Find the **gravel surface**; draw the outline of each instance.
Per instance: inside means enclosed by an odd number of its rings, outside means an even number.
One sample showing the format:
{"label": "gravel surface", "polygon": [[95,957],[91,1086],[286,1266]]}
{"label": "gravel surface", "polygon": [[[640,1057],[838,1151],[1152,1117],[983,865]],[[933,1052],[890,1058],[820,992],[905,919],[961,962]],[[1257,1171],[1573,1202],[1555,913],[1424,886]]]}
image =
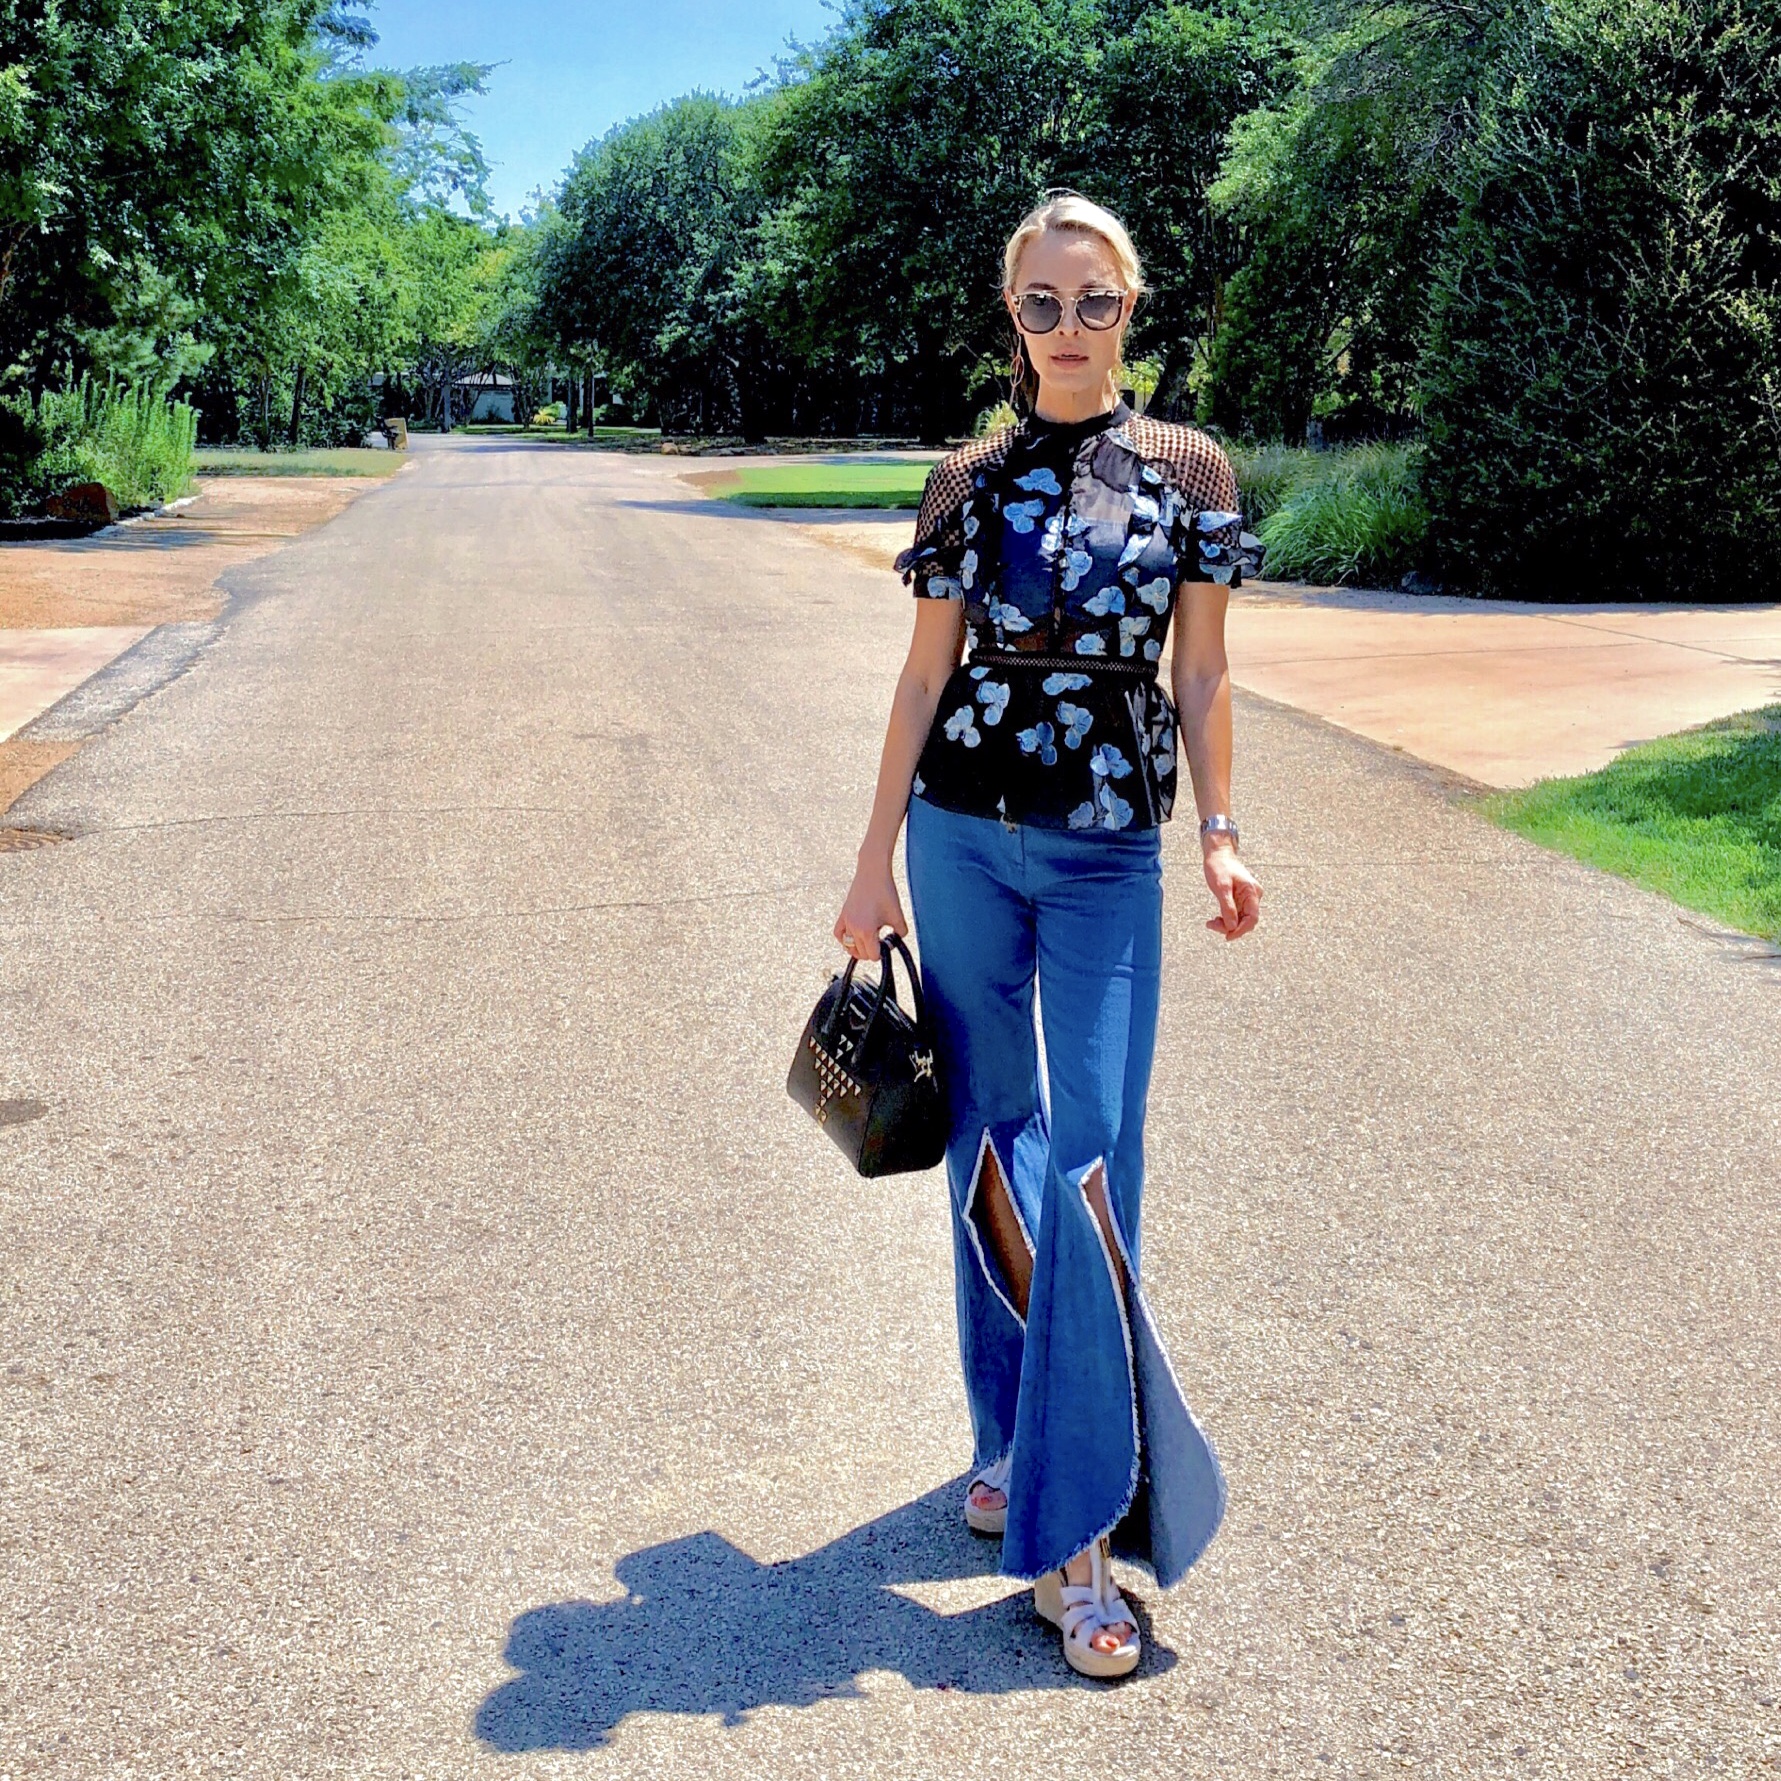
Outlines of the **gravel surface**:
{"label": "gravel surface", "polygon": [[1693,1776],[1762,1773],[1781,1760],[1777,1659],[1781,964],[1650,897],[1486,827],[1428,771],[1281,708],[1240,700],[1239,812],[1268,895],[1262,932],[1228,950],[1206,935],[1190,827],[1169,837],[1168,993],[1152,1111],[1145,1263],[1151,1301],[1231,1476],[1226,1529],[1177,1591],[1139,1590],[1151,1647],[1139,1677],[1112,1691],[1079,1681],[956,1515],[968,1441],[954,1354],[943,1186],[933,1175],[861,1184],[782,1093],[785,1063],[823,978],[909,613],[896,582],[808,533],[696,501],[655,461],[482,440],[416,443],[417,467],[290,548],[235,572],[228,630],[194,665],[31,791],[8,820],[78,832],[0,866],[0,1777],[951,1776]]}

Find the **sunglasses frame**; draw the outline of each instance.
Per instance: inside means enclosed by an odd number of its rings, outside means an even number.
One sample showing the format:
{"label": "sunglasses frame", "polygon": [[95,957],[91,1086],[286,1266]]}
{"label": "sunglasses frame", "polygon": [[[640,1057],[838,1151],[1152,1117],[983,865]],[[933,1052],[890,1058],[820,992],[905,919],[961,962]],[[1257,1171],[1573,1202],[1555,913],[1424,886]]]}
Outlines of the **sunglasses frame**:
{"label": "sunglasses frame", "polygon": [[[1112,331],[1124,317],[1129,291],[1115,287],[1092,287],[1070,294],[1048,289],[1032,289],[1013,295],[1014,321],[1020,333],[1041,338],[1063,326],[1067,312],[1082,329],[1094,332]],[[1058,318],[1050,327],[1039,329],[1029,328],[1021,317],[1021,306],[1028,297],[1049,297],[1059,304]],[[1119,308],[1112,320],[1102,324],[1090,323],[1082,313],[1081,304],[1090,297],[1118,296]]]}

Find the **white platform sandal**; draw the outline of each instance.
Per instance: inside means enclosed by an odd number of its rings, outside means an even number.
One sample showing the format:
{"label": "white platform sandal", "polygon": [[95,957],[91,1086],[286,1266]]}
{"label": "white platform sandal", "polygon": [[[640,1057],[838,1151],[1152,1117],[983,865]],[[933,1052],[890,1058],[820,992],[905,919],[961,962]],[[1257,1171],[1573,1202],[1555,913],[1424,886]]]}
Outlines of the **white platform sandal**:
{"label": "white platform sandal", "polygon": [[[1114,1583],[1106,1539],[1090,1548],[1091,1584],[1084,1586],[1066,1584],[1062,1570],[1043,1574],[1034,1585],[1034,1607],[1041,1617],[1062,1630],[1064,1655],[1070,1666],[1080,1674],[1096,1679],[1113,1679],[1129,1675],[1139,1663],[1143,1651],[1135,1617]],[[1110,1652],[1097,1649],[1090,1642],[1098,1632],[1125,1622],[1133,1629],[1118,1648]]]}
{"label": "white platform sandal", "polygon": [[[978,1534],[1000,1536],[1005,1532],[1007,1511],[1006,1504],[1012,1457],[1011,1450],[998,1461],[973,1477],[968,1484],[964,1504],[964,1518],[969,1528]],[[978,1507],[973,1500],[974,1494],[981,1486],[1001,1492],[1004,1500],[1001,1506],[991,1509]]]}

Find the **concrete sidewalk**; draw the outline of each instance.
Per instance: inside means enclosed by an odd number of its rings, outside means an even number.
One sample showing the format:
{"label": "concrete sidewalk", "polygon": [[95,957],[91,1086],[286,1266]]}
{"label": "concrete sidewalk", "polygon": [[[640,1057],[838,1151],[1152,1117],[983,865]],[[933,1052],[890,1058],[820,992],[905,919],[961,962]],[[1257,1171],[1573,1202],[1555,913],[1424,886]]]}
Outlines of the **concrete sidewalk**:
{"label": "concrete sidewalk", "polygon": [[733,508],[689,503],[637,460],[510,441],[452,439],[291,547],[232,573],[229,626],[195,664],[26,795],[13,819],[75,838],[0,859],[0,1776],[505,1781],[512,1777],[1053,1777],[1709,1776],[1779,1760],[1775,1380],[1781,1373],[1777,966],[1648,896],[1476,821],[1420,767],[1299,713],[1239,695],[1238,809],[1268,896],[1262,931],[1236,948],[1212,940],[1190,831],[1166,836],[1165,1002],[1147,1135],[1146,1286],[1188,1395],[1218,1443],[1232,1486],[1226,1526],[1179,1590],[1138,1589],[1151,1655],[1129,1686],[1082,1684],[957,1512],[969,1447],[954,1345],[946,1189],[936,1175],[861,1183],[782,1089],[797,1031],[838,956],[828,935],[864,820],[909,611],[883,571]]}
{"label": "concrete sidewalk", "polygon": [[[1310,588],[1263,582],[1233,597],[1226,635],[1236,684],[1483,784],[1500,789],[1595,770],[1632,744],[1781,699],[1781,603],[1687,607],[1607,604],[1564,606],[1417,597],[1382,591]],[[886,568],[911,535],[912,516],[784,512],[763,516],[763,523],[799,525],[859,561]]]}

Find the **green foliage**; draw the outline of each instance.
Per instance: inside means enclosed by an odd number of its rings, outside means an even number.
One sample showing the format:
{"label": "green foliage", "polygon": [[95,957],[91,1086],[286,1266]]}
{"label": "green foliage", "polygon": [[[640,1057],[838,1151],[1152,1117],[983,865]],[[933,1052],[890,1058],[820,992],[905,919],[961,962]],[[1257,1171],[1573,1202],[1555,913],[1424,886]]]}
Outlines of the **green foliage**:
{"label": "green foliage", "polygon": [[1402,431],[1415,423],[1428,284],[1452,208],[1441,176],[1451,144],[1467,130],[1469,99],[1498,28],[1490,0],[1412,0],[1412,4],[1334,9],[1333,23],[1294,47],[1292,82],[1279,100],[1239,119],[1211,203],[1241,244],[1200,383],[1203,413],[1237,435],[1301,440],[1315,418],[1333,439]]}
{"label": "green foliage", "polygon": [[188,404],[173,401],[150,389],[97,385],[89,376],[68,391],[10,399],[5,406],[30,433],[35,447],[24,470],[30,482],[17,493],[42,497],[74,484],[91,481],[103,482],[124,509],[160,504],[184,492],[192,477],[197,415]]}
{"label": "green foliage", "polygon": [[317,78],[325,61],[316,33],[326,10],[319,0],[109,0],[103,5],[72,2],[64,5],[10,5],[0,22],[0,366],[35,389],[57,383],[69,362],[170,382],[203,358],[202,317],[263,307],[286,261],[319,217],[338,202],[342,183],[379,152],[384,129],[365,82]]}
{"label": "green foliage", "polygon": [[567,354],[584,362],[598,355],[623,393],[682,429],[723,432],[734,424],[759,437],[758,396],[779,368],[745,312],[734,284],[758,208],[746,136],[758,109],[696,94],[613,131],[578,157],[565,182],[558,221],[541,249],[540,295]]}
{"label": "green foliage", "polygon": [[1441,572],[1488,592],[1546,599],[1735,597],[1781,542],[1781,17],[1734,0],[1551,0],[1494,68],[1475,141],[1456,176],[1462,209],[1442,256],[1423,376],[1433,545]]}
{"label": "green foliage", "polygon": [[1543,782],[1528,790],[1492,796],[1483,807],[1495,820],[1537,842],[1634,881],[1746,932],[1781,941],[1781,706],[1772,706],[1629,749],[1609,766],[1591,775]]}
{"label": "green foliage", "polygon": [[1258,521],[1257,532],[1267,549],[1265,572],[1275,578],[1331,583],[1394,584],[1416,563],[1429,518],[1416,484],[1415,448],[1387,444],[1305,455],[1313,461],[1298,468],[1290,483],[1276,494],[1273,509]]}

